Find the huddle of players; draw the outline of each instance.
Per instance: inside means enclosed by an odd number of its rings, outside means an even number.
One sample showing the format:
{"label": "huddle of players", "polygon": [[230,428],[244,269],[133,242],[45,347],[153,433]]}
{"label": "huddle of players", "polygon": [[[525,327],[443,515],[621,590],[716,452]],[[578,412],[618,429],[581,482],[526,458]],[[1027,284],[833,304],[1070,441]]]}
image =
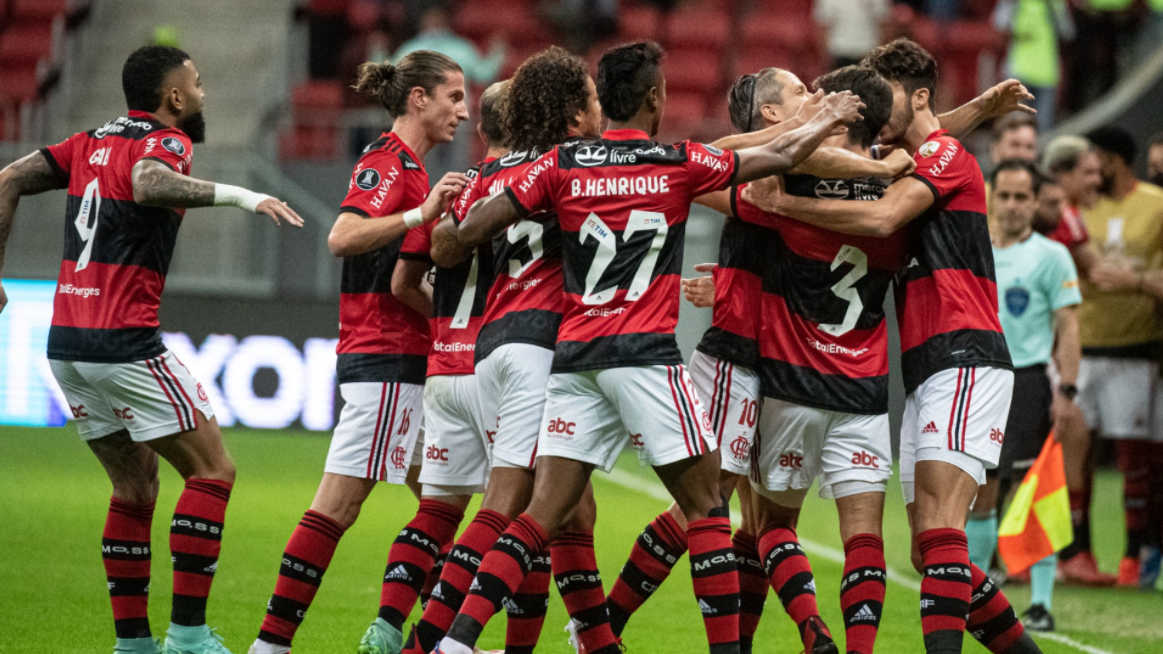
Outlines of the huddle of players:
{"label": "huddle of players", "polygon": [[[328,244],[344,260],[338,375],[345,404],[318,493],[289,541],[254,653],[286,652],[339,542],[378,479],[409,484],[421,506],[390,549],[378,616],[359,650],[470,653],[486,621],[503,607],[510,613],[508,650],[529,652],[537,641],[553,573],[580,650],[613,653],[634,604],[687,551],[712,653],[748,650],[766,587],[771,582],[813,653],[837,651],[817,612],[810,569],[794,538],[799,502],[818,473],[847,516],[845,602],[850,651],[870,651],[884,591],[879,519],[888,469],[884,325],[879,302],[896,272],[908,403],[901,466],[922,582],[921,622],[929,652],[959,651],[966,620],[994,651],[1035,651],[1002,595],[967,559],[963,519],[985,468],[997,462],[996,422],[1005,419],[1012,377],[998,322],[980,171],[931,113],[936,65],[916,44],[900,40],[871,53],[868,70],[842,69],[819,83],[840,93],[811,95],[786,72],[767,69],[735,89],[748,102],[747,127],[773,126],[711,145],[653,142],[666,104],[660,47],[646,42],[615,48],[602,57],[595,86],[581,61],[556,48],[530,58],[507,85],[482,97],[482,130],[491,157],[467,175],[449,174],[428,192],[423,157],[467,119],[463,75],[455,62],[434,52],[415,52],[397,65],[364,64],[357,87],[377,97],[396,122],[360,159]],[[238,206],[302,224],[281,202],[239,188],[188,179],[190,149],[201,120],[201,93],[190,57],[174,49],[153,49],[124,71],[131,115],[25,158],[2,172],[0,225],[5,236],[20,195],[71,186],[62,288],[104,287],[100,302],[146,311],[93,311],[86,293],[59,292],[49,354],[82,433],[108,470],[115,487],[103,547],[121,652],[158,652],[148,628],[149,531],[159,452],[188,479],[170,534],[175,564],[174,616],[165,652],[226,652],[204,615],[234,473],[203,392],[157,337],[156,305],[182,212],[143,221],[151,207]],[[695,199],[731,210],[731,229],[752,229],[769,250],[727,248],[722,267],[758,293],[739,293],[747,323],[730,324],[716,294],[716,323],[689,375],[674,343],[685,219]],[[608,470],[628,440],[674,495],[681,524],[667,513],[646,529],[607,602],[593,554],[594,503],[587,479],[595,466]],[[728,421],[754,427],[759,412],[760,434],[750,447],[754,494],[742,491],[752,532],[731,533],[717,448]],[[913,169],[908,156],[877,164],[865,158],[875,134],[916,158],[917,173],[888,186],[867,177],[892,177]],[[757,94],[774,76],[806,101],[790,116]],[[113,298],[116,274],[149,270],[145,296]],[[979,114],[1015,104],[1024,91],[1015,83],[975,106]],[[403,644],[403,619],[427,587],[431,597],[413,634]],[[453,544],[468,499],[487,485],[483,509]],[[820,148],[836,129],[859,118],[871,124]],[[118,248],[93,248],[99,222]],[[906,247],[890,235],[917,218]],[[786,188],[746,183],[783,174]],[[870,109],[847,89],[855,86],[878,103]],[[858,444],[860,458],[837,448]],[[440,267],[429,285],[429,258]],[[713,400],[708,419],[699,394]],[[603,111],[611,128],[598,134]]]}

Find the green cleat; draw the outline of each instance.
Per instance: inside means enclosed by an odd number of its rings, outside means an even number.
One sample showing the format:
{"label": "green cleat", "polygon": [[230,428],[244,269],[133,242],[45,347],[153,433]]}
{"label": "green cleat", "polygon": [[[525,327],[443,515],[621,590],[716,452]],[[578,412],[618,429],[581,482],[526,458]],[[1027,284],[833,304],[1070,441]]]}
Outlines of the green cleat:
{"label": "green cleat", "polygon": [[378,617],[369,627],[361,640],[356,654],[401,654],[403,638],[402,632]]}
{"label": "green cleat", "polygon": [[150,637],[145,638],[125,639],[118,638],[113,651],[114,654],[163,654],[163,649],[160,641]]}
{"label": "green cleat", "polygon": [[213,629],[204,626],[197,628],[182,628],[182,632],[189,632],[179,637],[175,637],[174,631],[175,627],[171,627],[171,631],[167,637],[163,654],[232,654],[224,645],[221,636]]}

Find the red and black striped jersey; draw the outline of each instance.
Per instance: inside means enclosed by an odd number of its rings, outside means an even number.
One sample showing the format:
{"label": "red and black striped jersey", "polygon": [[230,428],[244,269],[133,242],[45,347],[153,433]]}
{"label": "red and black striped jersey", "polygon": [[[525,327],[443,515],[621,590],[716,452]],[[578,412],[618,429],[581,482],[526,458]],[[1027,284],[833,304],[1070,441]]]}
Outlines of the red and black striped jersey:
{"label": "red and black striped jersey", "polygon": [[902,370],[907,393],[913,392],[926,378],[942,370],[959,367],[989,366],[1009,370],[1012,366],[999,319],[994,263],[986,218],[986,200],[983,176],[975,158],[944,129],[932,133],[914,156],[918,166],[913,176],[926,184],[933,193],[935,204],[909,226],[909,263],[896,284],[896,300],[902,352]]}
{"label": "red and black striped jersey", "polygon": [[[432,293],[433,315],[431,322],[433,344],[428,361],[428,375],[468,375],[474,373],[474,352],[481,326],[493,270],[491,243],[484,243],[473,250],[472,257],[449,268],[436,267]],[[470,182],[461,192],[451,207],[451,217],[458,225],[471,207],[481,196],[476,181],[480,178],[479,169],[493,160],[489,160],[467,171]],[[435,222],[412,231],[421,231],[430,238]]]}
{"label": "red and black striped jersey", "polygon": [[[339,382],[382,382],[423,384],[426,376],[427,356],[431,345],[429,319],[393,297],[391,290],[391,280],[398,258],[429,261],[429,239],[422,229],[417,228],[373,251],[344,258],[342,271],[337,376]],[[339,210],[374,220],[419,207],[427,196],[429,189],[427,174],[420,159],[393,133],[386,133],[365,149],[352,174],[348,192]]]}
{"label": "red and black striped jersey", "polygon": [[770,246],[771,230],[765,226],[743,221],[737,216],[736,199],[739,189],[732,189],[731,203],[732,215],[727,216],[722,229],[717,266],[712,273],[714,284],[714,300],[711,326],[704,335],[696,349],[710,356],[756,370],[759,362],[760,298],[767,250]]}
{"label": "red and black striped jersey", "polygon": [[[528,215],[493,239],[492,248],[495,269],[486,307],[483,326],[477,342],[476,361],[480,361],[502,344],[521,343],[554,349],[562,318],[563,288],[561,232],[557,214],[550,210]],[[534,150],[510,153],[484,166],[477,182],[481,198],[501,191],[516,180],[522,179],[539,156]]]}
{"label": "red and black striped jersey", "polygon": [[581,139],[560,145],[531,165],[524,175],[505,189],[514,203],[524,213],[555,210],[562,230],[565,299],[563,321],[559,332],[553,368],[556,373],[631,366],[680,364],[681,360],[674,333],[679,311],[682,252],[690,202],[699,195],[728,187],[736,173],[737,155],[690,141],[667,146],[652,140],[643,131],[627,129],[607,131],[600,139]]}
{"label": "red and black striped jersey", "polygon": [[63,255],[48,342],[48,358],[78,361],[123,363],[153,358],[166,351],[159,334],[157,312],[184,210],[141,206],[133,200],[132,169],[140,160],[153,159],[188,176],[193,152],[191,140],[180,129],[167,127],[145,112],[132,111],[98,129],[74,135],[59,144],[40,150],[68,190]]}
{"label": "red and black striped jersey", "polygon": [[[893,279],[904,264],[906,240],[903,235],[880,238],[845,235],[760,210],[740,198],[735,201],[740,218],[773,227],[763,281],[760,342],[760,377],[763,396],[828,410],[859,414],[882,414],[888,411],[888,356],[884,301]],[[787,193],[798,196],[865,201],[880,199],[887,185],[876,179],[833,180],[804,175],[787,175],[784,180]]]}

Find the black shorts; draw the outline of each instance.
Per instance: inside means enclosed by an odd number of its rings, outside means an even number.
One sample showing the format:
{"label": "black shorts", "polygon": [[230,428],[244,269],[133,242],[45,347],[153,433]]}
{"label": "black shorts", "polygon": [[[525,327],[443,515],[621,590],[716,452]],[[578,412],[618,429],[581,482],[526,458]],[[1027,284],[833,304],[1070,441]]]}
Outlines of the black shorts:
{"label": "black shorts", "polygon": [[997,471],[999,479],[1019,481],[1037,458],[1052,428],[1051,411],[1053,392],[1045,364],[1014,369],[1013,394]]}

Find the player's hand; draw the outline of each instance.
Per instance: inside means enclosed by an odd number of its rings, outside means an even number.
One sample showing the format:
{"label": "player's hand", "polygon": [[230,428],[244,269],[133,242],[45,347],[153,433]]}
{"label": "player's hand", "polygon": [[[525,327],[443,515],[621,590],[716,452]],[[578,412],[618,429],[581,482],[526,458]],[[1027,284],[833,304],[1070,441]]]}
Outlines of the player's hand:
{"label": "player's hand", "polygon": [[1127,262],[1108,259],[1100,259],[1092,268],[1089,275],[1090,280],[1100,291],[1115,291],[1129,289],[1136,289],[1140,287],[1143,279],[1142,274],[1138,272]]}
{"label": "player's hand", "polygon": [[1022,103],[1034,100],[1035,96],[1017,79],[1008,79],[991,88],[977,98],[976,102],[984,119],[1000,117],[1015,111],[1019,111],[1029,114],[1037,114],[1035,109]]}
{"label": "player's hand", "polygon": [[687,301],[697,308],[709,308],[714,306],[714,287],[713,272],[719,266],[714,263],[703,263],[694,265],[696,272],[711,273],[713,275],[700,277],[682,279],[682,287],[684,295]]}
{"label": "player's hand", "polygon": [[753,182],[744,188],[742,196],[745,201],[764,211],[778,214],[783,213],[784,206],[787,196],[783,191],[782,176],[773,176]]}
{"label": "player's hand", "polygon": [[840,124],[845,125],[854,121],[863,119],[859,112],[867,106],[858,97],[850,91],[844,91],[839,93],[832,93],[827,95],[824,100],[824,106],[822,110],[827,116]]}
{"label": "player's hand", "polygon": [[302,228],[304,224],[303,219],[283,201],[273,197],[269,197],[258,204],[255,208],[255,212],[270,217],[279,226],[282,220],[295,227]]}
{"label": "player's hand", "polygon": [[887,178],[898,179],[912,173],[916,168],[916,160],[906,151],[902,149],[891,151],[882,161],[886,165],[888,173]]}
{"label": "player's hand", "polygon": [[454,172],[449,172],[433,187],[421,208],[424,222],[429,223],[436,220],[446,212],[456,198],[469,182],[469,178],[462,173]]}
{"label": "player's hand", "polygon": [[1073,434],[1081,427],[1082,433],[1086,434],[1085,421],[1081,408],[1075,401],[1067,399],[1055,390],[1051,408],[1051,418],[1054,425],[1054,431],[1057,440],[1061,442],[1063,435]]}

